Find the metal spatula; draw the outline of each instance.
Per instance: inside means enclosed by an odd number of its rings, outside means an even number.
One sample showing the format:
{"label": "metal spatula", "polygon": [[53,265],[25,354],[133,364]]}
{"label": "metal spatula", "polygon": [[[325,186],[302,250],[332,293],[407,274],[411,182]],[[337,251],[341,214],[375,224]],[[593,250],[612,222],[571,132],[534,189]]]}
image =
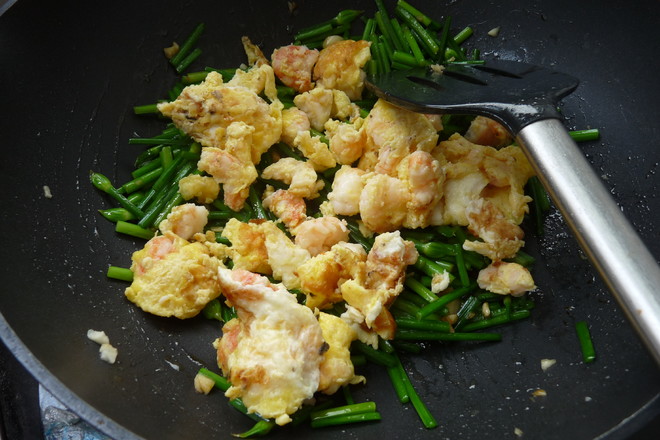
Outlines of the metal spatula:
{"label": "metal spatula", "polygon": [[524,63],[497,60],[479,64],[451,64],[442,69],[421,68],[407,71],[395,71],[368,78],[366,86],[378,96],[396,105],[415,112],[429,113],[477,114],[492,118],[503,124],[517,140],[555,204],[561,212],[578,241],[660,365],[660,267],[629,223],[564,127],[556,110],[558,101],[578,87],[578,80],[565,74]]}

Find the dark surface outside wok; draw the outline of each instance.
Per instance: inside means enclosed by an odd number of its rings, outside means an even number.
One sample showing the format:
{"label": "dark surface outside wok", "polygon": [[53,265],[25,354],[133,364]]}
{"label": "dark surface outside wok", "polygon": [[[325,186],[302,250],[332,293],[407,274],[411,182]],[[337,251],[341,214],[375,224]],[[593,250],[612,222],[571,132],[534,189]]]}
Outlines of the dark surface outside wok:
{"label": "dark surface outside wok", "polygon": [[[0,335],[19,360],[48,388],[75,411],[117,438],[128,438],[127,430],[146,438],[228,438],[253,424],[227,405],[223,394],[196,395],[191,380],[201,364],[215,369],[212,341],[221,334],[217,324],[199,317],[185,322],[146,315],[123,298],[124,283],[106,280],[107,265],[129,266],[131,253],[143,243],[119,236],[96,210],[112,205],[87,182],[90,169],[104,173],[116,183],[125,182],[140,147],[128,145],[128,137],[158,134],[165,122],[132,114],[132,105],[156,102],[174,83],[175,77],[160,50],[175,40],[181,42],[199,21],[208,27],[200,43],[205,53],[191,71],[205,67],[234,67],[244,61],[239,37],[246,34],[268,54],[277,46],[290,43],[293,31],[333,16],[341,8],[363,8],[373,12],[372,2],[298,2],[297,12],[290,16],[286,2],[40,2],[21,0],[0,17],[0,91],[3,105],[0,126],[4,156],[1,165],[3,251]],[[494,344],[430,344],[423,356],[403,357],[408,373],[441,425],[435,430],[425,431],[411,407],[398,404],[384,371],[374,365],[359,371],[368,377],[368,386],[354,389],[355,400],[376,400],[383,422],[319,430],[285,428],[273,432],[270,438],[347,436],[351,438],[514,438],[514,428],[522,429],[525,438],[595,438],[613,429],[605,438],[626,438],[658,413],[659,371],[611,297],[583,257],[555,211],[547,219],[545,237],[527,236],[529,252],[538,258],[533,274],[539,287],[532,319],[501,329],[504,341]],[[580,145],[657,259],[660,254],[658,180],[660,157],[658,60],[644,50],[659,46],[660,3],[651,0],[634,3],[477,1],[413,2],[436,17],[451,14],[456,32],[468,24],[476,30],[467,46],[481,48],[483,57],[499,57],[550,66],[582,79],[578,90],[562,102],[568,128],[600,127],[602,140]],[[573,325],[577,320],[588,320],[599,358],[592,365],[582,363]],[[84,337],[88,328],[104,330],[119,350],[118,363],[109,366],[98,359],[98,347]],[[542,358],[557,358],[557,364],[544,373],[539,366]],[[539,388],[547,390],[547,397],[533,399],[530,393]],[[502,30],[496,39],[485,34],[498,25]],[[53,199],[44,198],[42,185],[51,187]]]}

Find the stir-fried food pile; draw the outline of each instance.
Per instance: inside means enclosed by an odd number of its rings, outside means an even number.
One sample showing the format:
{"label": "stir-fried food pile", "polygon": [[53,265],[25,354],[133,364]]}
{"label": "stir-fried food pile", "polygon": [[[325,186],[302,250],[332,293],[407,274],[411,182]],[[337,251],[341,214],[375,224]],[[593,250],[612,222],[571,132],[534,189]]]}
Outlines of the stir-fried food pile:
{"label": "stir-fried food pile", "polygon": [[[336,38],[316,50],[298,43],[276,48],[269,57],[246,37],[242,39],[250,65],[228,72],[209,70],[169,101],[158,104],[158,112],[172,120],[166,140],[187,139],[191,148],[169,148],[181,144],[164,142],[166,154],[158,153],[142,163],[161,160],[152,189],[126,206],[137,208],[137,226],[141,231],[158,230],[132,258],[132,284],[124,291],[127,298],[149,314],[185,319],[219,310],[224,324],[214,344],[218,366],[229,383],[225,396],[242,401],[248,411],[283,426],[318,394],[332,395],[345,386],[365,383],[368,379],[357,373],[353,361],[380,348],[409,345],[416,329],[441,328],[437,340],[459,339],[471,329],[483,329],[497,315],[529,314],[526,293],[536,288],[529,270],[516,259],[525,240],[520,225],[529,210],[525,187],[533,172],[524,155],[498,123],[483,117],[472,118],[462,131],[445,127],[452,120],[440,115],[416,114],[369,96],[365,90],[365,69],[372,57],[372,41]],[[159,216],[151,215],[157,196],[150,193],[167,187],[158,176],[175,176],[171,202]],[[517,298],[519,307],[512,310],[511,297]]]}

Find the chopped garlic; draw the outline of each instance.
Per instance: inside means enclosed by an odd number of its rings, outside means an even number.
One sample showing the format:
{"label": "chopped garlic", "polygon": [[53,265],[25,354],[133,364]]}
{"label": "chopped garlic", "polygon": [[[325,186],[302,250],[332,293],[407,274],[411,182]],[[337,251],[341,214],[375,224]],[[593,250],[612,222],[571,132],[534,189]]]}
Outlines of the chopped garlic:
{"label": "chopped garlic", "polygon": [[198,393],[209,394],[213,388],[215,384],[213,380],[206,376],[198,372],[194,379],[194,385],[195,389]]}
{"label": "chopped garlic", "polygon": [[555,359],[542,359],[541,362],[541,368],[544,372],[548,369],[554,365],[555,365],[556,361]]}
{"label": "chopped garlic", "polygon": [[99,352],[101,360],[102,360],[111,364],[114,364],[116,360],[118,354],[118,350],[114,347],[108,343],[101,344]]}
{"label": "chopped garlic", "polygon": [[171,46],[163,49],[165,56],[169,59],[173,58],[179,51],[180,48],[178,44],[179,43],[173,42]]}
{"label": "chopped garlic", "polygon": [[52,194],[50,187],[46,185],[44,185],[43,188],[44,196],[49,199],[53,197]]}
{"label": "chopped garlic", "polygon": [[523,436],[523,432],[520,428],[516,427],[514,429],[514,433],[517,437],[521,437]]}
{"label": "chopped garlic", "polygon": [[87,332],[87,338],[100,345],[105,344],[109,344],[109,339],[107,335],[106,335],[104,331],[98,331],[90,329]]}
{"label": "chopped garlic", "polygon": [[109,343],[109,338],[104,331],[98,331],[90,329],[87,332],[87,338],[96,343],[100,345],[99,355],[102,360],[111,364],[114,364],[116,360],[118,354],[118,350]]}
{"label": "chopped garlic", "polygon": [[500,27],[499,26],[492,29],[488,32],[488,35],[492,37],[497,37],[500,31]]}
{"label": "chopped garlic", "polygon": [[449,273],[445,271],[441,274],[437,274],[433,276],[431,284],[431,289],[433,293],[438,293],[444,291],[448,287],[450,282],[450,278]]}
{"label": "chopped garlic", "polygon": [[433,72],[433,73],[441,75],[444,72],[445,66],[440,64],[434,64],[430,66],[430,67]]}
{"label": "chopped garlic", "polygon": [[484,302],[482,305],[482,315],[486,318],[490,317],[491,313],[491,311],[488,302]]}
{"label": "chopped garlic", "polygon": [[547,392],[545,390],[541,389],[537,389],[531,393],[534,398],[539,397],[545,397],[547,396]]}

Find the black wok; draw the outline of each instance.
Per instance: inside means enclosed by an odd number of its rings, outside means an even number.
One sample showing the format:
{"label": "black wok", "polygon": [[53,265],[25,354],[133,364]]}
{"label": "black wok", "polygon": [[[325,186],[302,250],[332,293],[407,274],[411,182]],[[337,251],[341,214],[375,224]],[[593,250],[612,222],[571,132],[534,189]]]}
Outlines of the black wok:
{"label": "black wok", "polygon": [[[132,115],[131,106],[162,98],[175,79],[160,50],[175,40],[181,41],[198,22],[206,21],[202,61],[196,66],[233,67],[244,61],[239,36],[248,35],[269,54],[275,46],[289,43],[294,30],[333,16],[339,9],[358,7],[374,11],[371,1],[301,2],[292,16],[285,1],[198,2],[41,2],[21,0],[0,17],[0,80],[2,111],[0,126],[4,155],[1,166],[3,252],[0,333],[5,344],[38,380],[76,412],[115,438],[226,438],[251,426],[252,422],[229,407],[221,393],[204,396],[194,393],[192,379],[200,365],[215,367],[211,341],[219,335],[219,325],[200,317],[185,322],[146,315],[123,298],[124,284],[105,279],[107,265],[129,266],[131,253],[142,243],[121,237],[95,211],[109,204],[87,181],[90,169],[106,173],[115,182],[125,181],[139,147],[126,144],[135,132],[144,136],[160,132],[164,121]],[[659,413],[660,376],[656,365],[578,249],[556,212],[546,222],[546,236],[528,239],[528,251],[537,257],[534,275],[540,287],[532,319],[502,329],[503,342],[494,344],[434,344],[422,356],[403,359],[410,375],[441,426],[427,432],[412,409],[398,404],[382,368],[365,368],[369,386],[354,390],[356,400],[375,400],[384,419],[381,423],[312,431],[308,427],[278,429],[270,438],[352,436],[358,438],[513,438],[514,427],[524,431],[524,438],[625,438]],[[477,32],[468,45],[481,48],[484,57],[499,57],[546,65],[580,78],[582,84],[561,106],[569,128],[600,127],[603,140],[580,145],[656,257],[660,256],[658,167],[660,162],[658,59],[646,49],[659,47],[660,2],[649,0],[633,4],[565,1],[455,1],[413,2],[438,17],[451,13],[456,29],[471,24]],[[119,350],[118,362],[112,366],[99,361],[96,346],[84,337],[88,328],[104,330]],[[573,326],[577,320],[588,320],[599,358],[592,364],[583,364]],[[544,373],[539,366],[542,358],[556,358],[557,364]],[[546,398],[532,399],[531,393],[538,388],[547,390]],[[496,39],[485,34],[498,25],[502,30]],[[54,198],[44,198],[43,185],[49,185]]]}

